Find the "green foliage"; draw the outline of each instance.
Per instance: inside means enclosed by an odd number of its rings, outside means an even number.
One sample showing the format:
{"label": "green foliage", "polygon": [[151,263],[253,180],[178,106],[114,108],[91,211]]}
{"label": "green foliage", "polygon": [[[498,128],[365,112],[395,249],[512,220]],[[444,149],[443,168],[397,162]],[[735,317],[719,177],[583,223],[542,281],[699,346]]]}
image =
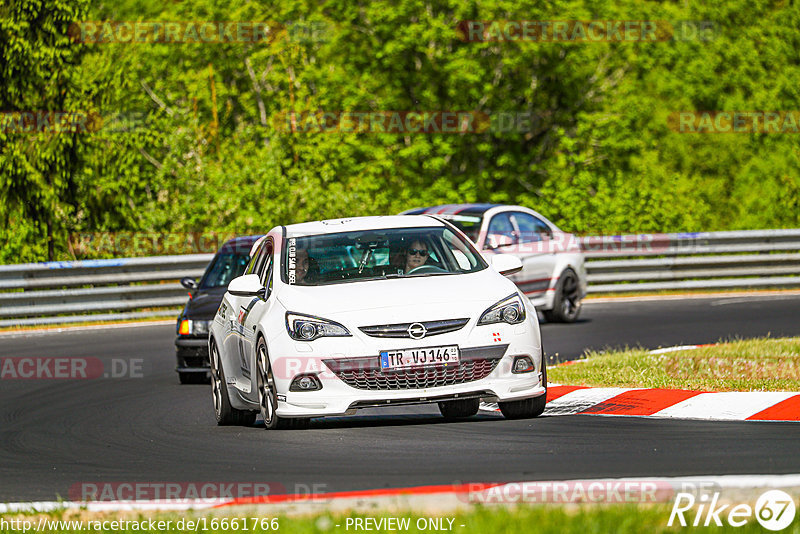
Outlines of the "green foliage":
{"label": "green foliage", "polygon": [[[566,230],[585,234],[795,227],[800,223],[800,146],[797,135],[677,133],[669,128],[670,113],[686,110],[794,110],[800,100],[800,12],[789,3],[714,2],[702,4],[560,0],[544,5],[530,1],[382,0],[371,2],[339,0],[231,4],[220,0],[169,2],[122,0],[94,4],[48,0],[14,0],[0,8],[0,110],[79,110],[101,114],[107,124],[118,114],[137,117],[133,128],[103,128],[94,133],[0,134],[1,262],[71,257],[67,236],[79,232],[263,232],[275,225],[331,217],[395,213],[412,207],[441,203],[480,201],[523,204],[539,210]],[[281,112],[319,111],[422,111],[527,112],[538,118],[529,130],[457,134],[295,133],[275,127]],[[465,42],[459,39],[459,20],[647,20],[711,22],[714,32],[697,32],[709,38],[653,42]],[[76,44],[66,35],[70,22],[83,20],[276,21],[284,25],[266,42]]]}

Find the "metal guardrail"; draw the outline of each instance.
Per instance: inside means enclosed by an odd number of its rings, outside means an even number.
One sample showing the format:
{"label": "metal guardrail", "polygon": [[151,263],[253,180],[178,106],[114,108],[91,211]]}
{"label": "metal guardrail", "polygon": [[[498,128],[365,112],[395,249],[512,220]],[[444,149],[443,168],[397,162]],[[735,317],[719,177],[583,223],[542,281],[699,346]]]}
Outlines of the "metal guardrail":
{"label": "metal guardrail", "polygon": [[0,265],[0,327],[83,322],[89,320],[121,320],[145,317],[178,317],[176,309],[187,301],[187,290],[175,282],[184,277],[200,278],[214,254],[185,255],[38,263],[10,265]]}
{"label": "metal guardrail", "polygon": [[770,230],[608,236],[579,238],[587,261],[589,293],[621,293],[643,291],[712,289],[763,288],[781,288],[800,287],[800,229]]}
{"label": "metal guardrail", "polygon": [[[635,291],[753,288],[779,288],[800,287],[800,229],[725,232],[584,237],[579,239],[586,257],[590,293],[625,293]],[[0,265],[0,326],[35,325],[103,320],[120,320],[141,317],[177,317],[177,308],[186,303],[187,291],[176,281],[185,276],[199,278],[213,254],[191,255]]]}

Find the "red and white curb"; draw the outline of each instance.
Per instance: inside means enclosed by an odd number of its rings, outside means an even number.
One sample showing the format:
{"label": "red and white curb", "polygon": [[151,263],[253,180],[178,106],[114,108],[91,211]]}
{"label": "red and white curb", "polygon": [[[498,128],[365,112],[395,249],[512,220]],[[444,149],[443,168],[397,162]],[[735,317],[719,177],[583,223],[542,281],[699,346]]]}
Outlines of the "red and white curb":
{"label": "red and white curb", "polygon": [[[706,392],[671,389],[619,388],[597,388],[578,386],[552,385],[548,387],[546,408],[543,415],[550,416],[577,415],[632,416],[682,419],[748,421],[800,421],[800,392]],[[481,409],[487,411],[498,411],[497,404],[482,404]]]}
{"label": "red and white curb", "polygon": [[[800,421],[800,392],[708,392],[672,389],[630,388],[602,388],[549,384],[546,408],[543,415],[577,415],[631,416],[665,418],[708,420]],[[661,354],[695,349],[717,345],[713,344],[683,345],[651,350],[649,354]],[[499,411],[497,403],[481,403],[481,411]],[[558,366],[578,364],[588,361],[584,359],[564,362]]]}
{"label": "red and white curb", "polygon": [[783,488],[797,493],[800,489],[800,474],[780,475],[704,475],[677,477],[644,477],[486,483],[486,482],[349,491],[313,494],[282,494],[224,500],[187,499],[150,501],[26,502],[0,504],[0,514],[47,512],[69,509],[78,509],[93,512],[145,511],[178,511],[222,509],[233,506],[274,505],[311,505],[317,508],[346,510],[365,505],[372,511],[382,507],[397,509],[398,505],[410,509],[423,508],[434,503],[437,510],[462,507],[476,503],[494,504],[595,502],[599,503],[670,502],[678,491],[703,490],[750,490]]}

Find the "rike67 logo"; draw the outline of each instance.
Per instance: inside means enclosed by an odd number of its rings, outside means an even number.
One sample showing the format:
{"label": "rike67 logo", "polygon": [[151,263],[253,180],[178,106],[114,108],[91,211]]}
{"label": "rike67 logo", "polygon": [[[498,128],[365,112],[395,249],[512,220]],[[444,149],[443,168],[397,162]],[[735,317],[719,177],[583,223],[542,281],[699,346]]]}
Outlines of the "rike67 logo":
{"label": "rike67 logo", "polygon": [[667,525],[671,527],[677,522],[681,526],[721,526],[725,523],[733,527],[742,527],[754,518],[764,528],[773,531],[780,531],[789,526],[795,518],[796,508],[793,498],[785,492],[780,490],[770,490],[759,496],[754,508],[747,504],[723,504],[719,502],[720,493],[716,492],[711,496],[707,493],[702,494],[698,497],[691,493],[680,492],[676,494],[675,501]]}

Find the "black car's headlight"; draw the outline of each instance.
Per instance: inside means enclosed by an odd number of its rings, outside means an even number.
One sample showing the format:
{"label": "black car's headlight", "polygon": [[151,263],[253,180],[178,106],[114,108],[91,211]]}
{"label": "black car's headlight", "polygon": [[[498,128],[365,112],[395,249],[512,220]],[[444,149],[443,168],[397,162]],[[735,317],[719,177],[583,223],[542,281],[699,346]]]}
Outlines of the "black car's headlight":
{"label": "black car's headlight", "polygon": [[208,335],[211,321],[203,320],[194,320],[184,319],[179,322],[178,329],[178,335]]}
{"label": "black car's headlight", "polygon": [[292,339],[300,341],[311,341],[321,337],[348,337],[352,335],[344,326],[336,322],[321,318],[297,313],[287,312],[286,319],[287,331]]}
{"label": "black car's headlight", "polygon": [[526,317],[525,307],[523,301],[516,292],[495,304],[483,312],[477,324],[480,325],[485,325],[504,322],[510,324],[517,324],[523,322]]}

